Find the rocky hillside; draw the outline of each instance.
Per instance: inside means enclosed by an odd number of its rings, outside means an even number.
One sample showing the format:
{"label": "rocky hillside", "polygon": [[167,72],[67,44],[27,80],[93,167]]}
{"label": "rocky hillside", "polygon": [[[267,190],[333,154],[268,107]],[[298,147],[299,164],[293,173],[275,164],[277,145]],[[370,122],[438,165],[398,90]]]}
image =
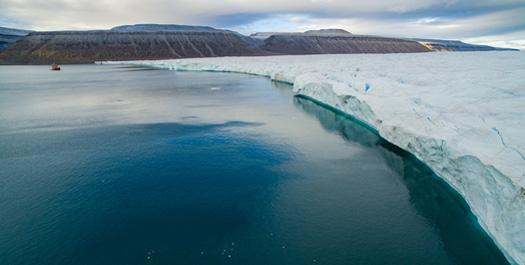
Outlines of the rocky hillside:
{"label": "rocky hillside", "polygon": [[16,45],[9,48],[0,54],[0,64],[50,64],[54,62],[61,63],[90,63],[101,60],[124,60],[157,59],[200,57],[265,55],[269,53],[260,50],[256,45],[256,41],[234,32],[219,30],[207,27],[202,27],[167,25],[138,25],[134,26],[124,26],[104,31],[72,31],[50,32],[33,32],[28,35]]}
{"label": "rocky hillside", "polygon": [[140,24],[115,27],[110,30],[82,31],[32,32],[4,51],[0,53],[0,64],[50,64],[54,62],[61,64],[68,63],[92,63],[96,61],[116,60],[164,59],[231,56],[244,56],[316,54],[373,53],[407,53],[437,51],[451,51],[496,50],[489,46],[471,45],[455,41],[420,40],[381,37],[377,36],[355,35],[340,29],[329,29],[309,31],[302,33],[258,33],[248,37],[232,31],[215,29],[210,27],[173,25]]}
{"label": "rocky hillside", "polygon": [[23,38],[31,31],[25,30],[14,29],[10,28],[0,27],[0,52],[13,45],[19,40]]}
{"label": "rocky hillside", "polygon": [[275,34],[266,39],[260,49],[267,51],[286,54],[334,54],[357,53],[401,53],[430,52],[428,48],[415,41],[393,38],[389,38],[376,36],[354,35],[342,30],[322,30],[318,31],[308,31],[304,33],[293,33]]}

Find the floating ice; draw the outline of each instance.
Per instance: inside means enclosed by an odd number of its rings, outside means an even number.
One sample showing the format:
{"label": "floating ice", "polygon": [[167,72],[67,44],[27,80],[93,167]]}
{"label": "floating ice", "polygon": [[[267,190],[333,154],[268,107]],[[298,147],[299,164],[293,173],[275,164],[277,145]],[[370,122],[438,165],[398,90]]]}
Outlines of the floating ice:
{"label": "floating ice", "polygon": [[119,62],[126,64],[138,64],[175,70],[196,71],[219,71],[245,73],[266,76],[272,79],[293,84],[295,93],[316,100],[355,117],[376,130],[383,138],[415,155],[462,195],[478,218],[479,223],[495,241],[511,263],[525,264],[525,52],[467,52],[459,53],[379,54],[323,55],[256,57],[231,57],[151,61]]}

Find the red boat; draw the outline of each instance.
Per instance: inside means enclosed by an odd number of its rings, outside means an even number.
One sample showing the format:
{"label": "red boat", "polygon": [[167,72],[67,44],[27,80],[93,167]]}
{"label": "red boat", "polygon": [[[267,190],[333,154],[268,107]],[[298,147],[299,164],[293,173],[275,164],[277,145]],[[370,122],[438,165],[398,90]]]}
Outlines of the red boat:
{"label": "red boat", "polygon": [[57,65],[53,63],[52,66],[51,70],[55,71],[59,71],[60,69],[61,68]]}

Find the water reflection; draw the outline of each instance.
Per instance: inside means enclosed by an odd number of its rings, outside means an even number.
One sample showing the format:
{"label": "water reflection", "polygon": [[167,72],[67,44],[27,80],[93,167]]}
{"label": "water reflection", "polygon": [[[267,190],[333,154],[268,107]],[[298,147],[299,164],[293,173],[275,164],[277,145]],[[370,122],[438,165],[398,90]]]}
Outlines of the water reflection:
{"label": "water reflection", "polygon": [[445,251],[452,261],[459,264],[509,264],[505,258],[485,232],[481,228],[464,199],[441,179],[434,174],[428,167],[403,150],[389,143],[364,127],[347,115],[323,107],[307,99],[294,97],[294,105],[310,115],[316,117],[323,128],[330,132],[336,133],[346,140],[368,147],[379,147],[389,167],[401,177],[409,192],[410,202],[417,211],[435,231],[441,239]]}
{"label": "water reflection", "polygon": [[312,116],[315,116],[323,127],[328,131],[333,132],[337,132],[344,138],[349,141],[356,142],[367,147],[373,147],[378,145],[384,141],[373,132],[357,122],[349,116],[328,109],[317,104],[312,101],[298,97],[294,97],[294,105]]}
{"label": "water reflection", "polygon": [[492,244],[474,227],[475,221],[462,200],[428,170],[408,155],[389,145],[372,132],[343,116],[306,100],[293,98],[290,85],[270,82],[265,78],[231,74],[205,73],[177,73],[160,70],[143,72],[130,68],[87,66],[72,66],[50,79],[48,68],[23,67],[10,77],[1,71],[0,86],[0,165],[0,187],[0,230],[2,263],[14,264],[311,264],[314,259],[320,264],[496,264],[503,259]]}

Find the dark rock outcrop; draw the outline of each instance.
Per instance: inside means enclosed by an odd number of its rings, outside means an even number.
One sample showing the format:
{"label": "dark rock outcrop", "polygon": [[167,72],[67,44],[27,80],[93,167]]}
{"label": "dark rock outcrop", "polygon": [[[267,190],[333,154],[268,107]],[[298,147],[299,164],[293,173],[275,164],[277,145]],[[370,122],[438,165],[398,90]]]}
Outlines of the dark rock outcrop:
{"label": "dark rock outcrop", "polygon": [[10,28],[0,27],[0,52],[13,45],[19,40],[23,38],[29,33],[32,31],[15,29]]}
{"label": "dark rock outcrop", "polygon": [[401,53],[430,52],[428,48],[415,41],[394,38],[390,38],[374,36],[370,36],[346,34],[342,32],[335,33],[321,32],[307,32],[303,33],[278,34],[273,35],[265,40],[261,48],[266,51],[287,54],[336,54],[359,53]]}
{"label": "dark rock outcrop", "polygon": [[245,36],[229,31],[218,30],[207,27],[179,26],[170,25],[138,25],[117,27],[111,30],[89,31],[34,32],[30,33],[16,45],[9,48],[0,54],[0,64],[50,64],[54,62],[61,63],[91,63],[102,60],[125,60],[158,59],[201,57],[265,55],[269,53],[261,50],[253,43],[257,41],[248,42]]}
{"label": "dark rock outcrop", "polygon": [[216,32],[230,33],[238,36],[251,45],[257,46],[263,44],[262,40],[251,38],[234,31],[217,29],[207,26],[176,25],[156,24],[137,24],[135,25],[127,25],[115,27],[111,29],[111,31],[122,32],[155,32],[159,33],[174,32],[205,32],[218,33]]}

